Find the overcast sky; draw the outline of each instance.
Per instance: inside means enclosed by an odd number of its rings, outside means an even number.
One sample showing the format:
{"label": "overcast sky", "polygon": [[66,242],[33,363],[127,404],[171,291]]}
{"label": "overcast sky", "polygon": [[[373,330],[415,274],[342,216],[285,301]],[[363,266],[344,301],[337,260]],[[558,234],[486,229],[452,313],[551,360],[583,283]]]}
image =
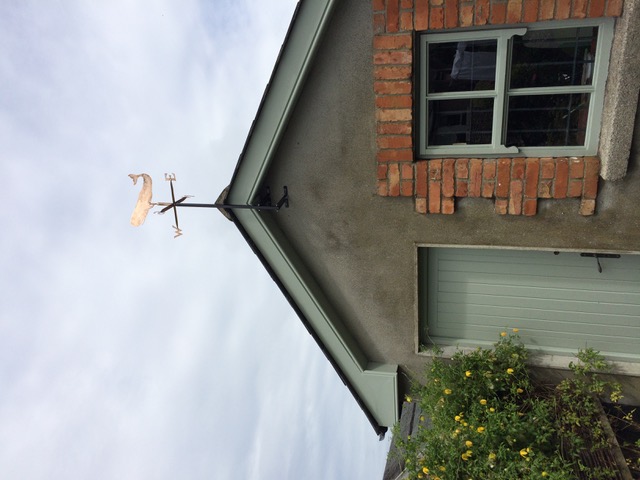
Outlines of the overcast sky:
{"label": "overcast sky", "polygon": [[154,179],[154,200],[168,200],[170,190],[163,173],[175,171],[177,195],[195,194],[194,201],[212,202],[229,182],[294,9],[294,0],[152,0],[95,2],[5,0],[0,2],[0,158],[2,162],[2,207],[0,211],[0,476],[16,479],[381,479],[389,438],[380,443],[363,413],[235,228],[215,210],[180,211],[183,236],[174,240],[171,217],[150,215],[143,227],[133,228],[128,222],[139,191],[126,174],[148,172]]}

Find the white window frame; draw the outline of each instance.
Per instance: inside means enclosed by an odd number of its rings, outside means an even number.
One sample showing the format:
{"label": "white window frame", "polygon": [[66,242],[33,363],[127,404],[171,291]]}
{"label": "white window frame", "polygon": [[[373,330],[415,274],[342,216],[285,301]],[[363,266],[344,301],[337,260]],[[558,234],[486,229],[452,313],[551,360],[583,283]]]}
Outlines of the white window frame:
{"label": "white window frame", "polygon": [[[426,158],[485,156],[528,156],[532,157],[555,156],[581,156],[597,154],[605,87],[607,76],[615,19],[607,17],[575,21],[545,22],[522,25],[513,28],[435,33],[423,33],[418,39],[417,95],[418,99],[416,106],[418,110],[416,131],[417,157]],[[541,30],[585,27],[598,26],[597,44],[591,85],[585,85],[508,89],[510,63],[511,57],[511,40],[513,36],[526,34],[529,30]],[[506,147],[503,142],[506,125],[506,105],[508,97],[542,93],[547,94],[573,94],[588,93],[590,98],[584,145],[570,146]],[[447,43],[461,41],[497,39],[495,90],[428,93],[428,45],[435,43]],[[465,99],[492,98],[494,102],[491,144],[457,145],[428,145],[428,100]]]}

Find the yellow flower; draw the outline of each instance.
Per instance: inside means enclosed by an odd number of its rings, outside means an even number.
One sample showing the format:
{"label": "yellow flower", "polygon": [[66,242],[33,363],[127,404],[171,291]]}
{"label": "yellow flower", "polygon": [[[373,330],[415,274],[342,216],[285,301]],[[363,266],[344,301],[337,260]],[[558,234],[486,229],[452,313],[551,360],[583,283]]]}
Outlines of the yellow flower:
{"label": "yellow flower", "polygon": [[517,393],[523,393],[523,389],[521,388],[517,388]]}
{"label": "yellow flower", "polygon": [[468,423],[466,422],[464,422],[462,423],[464,427],[467,427],[468,425]]}
{"label": "yellow flower", "polygon": [[448,395],[452,393],[451,389],[447,389],[449,388],[443,390],[444,394]]}
{"label": "yellow flower", "polygon": [[485,427],[480,426],[480,427],[477,428],[477,432],[479,433],[483,433],[485,431]]}
{"label": "yellow flower", "polygon": [[407,395],[405,398],[408,403],[411,403],[412,401],[412,397]]}
{"label": "yellow flower", "polygon": [[424,422],[425,418],[424,415],[421,415],[419,418],[420,422]]}
{"label": "yellow flower", "polygon": [[510,375],[514,373],[514,369],[512,368],[508,368],[506,371],[506,373]]}
{"label": "yellow flower", "polygon": [[454,418],[455,421],[458,422],[461,420],[461,416],[460,415],[456,415]]}
{"label": "yellow flower", "polygon": [[500,334],[501,337],[505,337],[507,336],[507,332],[506,331],[502,331]]}
{"label": "yellow flower", "polygon": [[425,474],[428,474],[429,473],[429,469],[427,467],[423,467],[422,470]]}
{"label": "yellow flower", "polygon": [[467,440],[466,442],[465,440],[465,444],[467,447],[471,447],[473,444],[473,442],[469,440]]}
{"label": "yellow flower", "polygon": [[465,373],[466,377],[470,377],[472,376],[472,372],[469,370],[468,369]]}
{"label": "yellow flower", "polygon": [[461,454],[461,456],[462,460],[467,461],[468,461],[469,458],[467,454],[465,453]]}
{"label": "yellow flower", "polygon": [[517,328],[513,328],[512,331],[514,333],[518,333],[519,331],[519,329]]}
{"label": "yellow flower", "polygon": [[468,456],[472,456],[473,452],[471,450],[467,450],[466,453]]}
{"label": "yellow flower", "polygon": [[522,457],[526,457],[527,456],[529,452],[528,453],[528,449],[524,449],[524,448],[519,451],[521,452],[519,452]]}
{"label": "yellow flower", "polygon": [[495,412],[495,408],[491,407],[489,409],[490,412]]}
{"label": "yellow flower", "polygon": [[487,404],[487,400],[486,399],[482,399],[478,402],[482,405],[486,405]]}
{"label": "yellow flower", "polygon": [[548,473],[545,471],[544,470],[541,474],[541,476],[546,477],[548,476]]}
{"label": "yellow flower", "polygon": [[490,461],[494,461],[496,458],[496,454],[492,452],[492,453],[489,454],[488,457]]}
{"label": "yellow flower", "polygon": [[446,469],[444,466],[440,466],[439,469],[439,470],[443,472],[447,470]]}
{"label": "yellow flower", "polygon": [[418,478],[424,478],[424,476],[420,473],[418,473]]}

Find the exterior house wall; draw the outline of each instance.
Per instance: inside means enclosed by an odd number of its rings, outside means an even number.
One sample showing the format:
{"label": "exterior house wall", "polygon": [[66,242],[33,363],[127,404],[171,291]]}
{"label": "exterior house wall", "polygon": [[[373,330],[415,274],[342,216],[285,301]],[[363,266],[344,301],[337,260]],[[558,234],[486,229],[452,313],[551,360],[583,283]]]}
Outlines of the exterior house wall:
{"label": "exterior house wall", "polygon": [[440,31],[478,26],[499,26],[559,20],[593,18],[608,16],[616,17],[622,14],[622,0],[404,0],[373,0],[373,62],[376,126],[377,191],[379,196],[414,197],[415,212],[451,214],[455,212],[455,199],[469,197],[495,198],[495,213],[532,216],[538,212],[538,198],[550,199],[581,198],[579,213],[585,217],[595,213],[600,157],[510,158],[487,159],[473,158],[415,160],[414,153],[413,85],[414,45],[413,35],[417,31]]}

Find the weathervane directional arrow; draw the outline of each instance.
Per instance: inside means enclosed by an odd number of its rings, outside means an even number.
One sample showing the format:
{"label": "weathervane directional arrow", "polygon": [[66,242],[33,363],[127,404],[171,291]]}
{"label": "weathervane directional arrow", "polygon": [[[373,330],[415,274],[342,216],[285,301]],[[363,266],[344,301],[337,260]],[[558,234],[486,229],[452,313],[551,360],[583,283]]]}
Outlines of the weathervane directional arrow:
{"label": "weathervane directional arrow", "polygon": [[182,231],[179,227],[178,218],[177,207],[185,207],[216,208],[220,210],[246,209],[259,210],[272,210],[279,211],[282,206],[289,208],[288,189],[285,185],[283,188],[284,192],[282,197],[276,204],[272,206],[269,187],[266,187],[266,193],[257,205],[239,205],[220,203],[207,204],[193,203],[185,203],[185,200],[192,197],[191,195],[186,195],[176,200],[173,182],[177,181],[174,173],[170,174],[165,174],[165,180],[170,182],[171,196],[172,202],[152,202],[152,178],[147,174],[143,173],[141,174],[129,174],[135,186],[139,177],[143,177],[143,186],[139,194],[137,203],[131,217],[130,223],[134,226],[139,226],[143,224],[150,209],[156,206],[164,207],[159,212],[154,213],[163,214],[173,208],[174,213],[175,223],[173,227],[176,233],[174,239],[182,235]]}

